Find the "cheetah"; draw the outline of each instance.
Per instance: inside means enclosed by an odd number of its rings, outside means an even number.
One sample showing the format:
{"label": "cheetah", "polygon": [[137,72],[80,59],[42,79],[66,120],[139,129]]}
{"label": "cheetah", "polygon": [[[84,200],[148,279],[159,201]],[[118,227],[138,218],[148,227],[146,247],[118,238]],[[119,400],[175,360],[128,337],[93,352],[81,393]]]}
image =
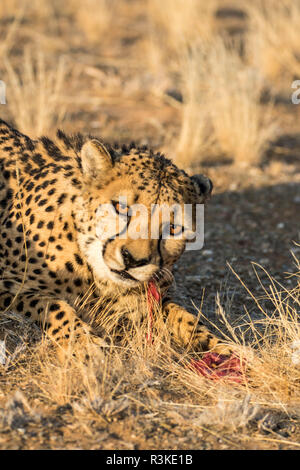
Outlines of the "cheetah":
{"label": "cheetah", "polygon": [[[102,345],[104,340],[94,329],[85,309],[78,308],[78,301],[89,294],[92,305],[97,305],[95,316],[106,310],[111,318],[117,311],[120,322],[143,321],[145,293],[141,288],[153,279],[162,295],[162,314],[174,341],[184,347],[191,347],[199,352],[212,349],[226,354],[227,349],[196,317],[174,302],[168,294],[172,281],[172,267],[184,251],[186,242],[184,235],[180,237],[135,239],[125,235],[121,238],[120,232],[99,235],[99,227],[103,225],[103,215],[99,209],[104,205],[123,219],[128,230],[136,217],[129,212],[132,204],[141,204],[150,210],[151,204],[203,204],[212,192],[212,182],[202,175],[189,176],[161,154],[136,145],[112,147],[95,138],[77,134],[69,136],[59,129],[54,141],[45,136],[33,141],[0,119],[0,211],[1,223],[0,246],[0,312],[12,310],[41,325],[56,346],[64,350],[70,343],[71,326],[77,337],[90,336],[96,344]],[[130,299],[141,306],[129,315],[127,306]],[[173,234],[182,227],[171,224]],[[126,196],[126,204],[120,200]]]}

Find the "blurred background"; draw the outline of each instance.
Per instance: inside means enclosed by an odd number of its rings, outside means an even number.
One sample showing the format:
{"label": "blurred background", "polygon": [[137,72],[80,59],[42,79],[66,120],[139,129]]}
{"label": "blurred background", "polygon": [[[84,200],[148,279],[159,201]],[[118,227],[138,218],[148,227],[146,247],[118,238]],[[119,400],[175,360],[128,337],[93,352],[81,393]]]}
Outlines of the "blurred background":
{"label": "blurred background", "polygon": [[12,122],[23,132],[33,137],[43,134],[53,134],[58,125],[71,132],[81,131],[98,135],[110,142],[116,141],[127,142],[132,140],[164,151],[179,164],[188,168],[233,166],[239,168],[270,165],[273,173],[280,173],[287,163],[294,164],[298,157],[300,148],[299,117],[300,106],[291,103],[292,81],[300,77],[300,45],[299,40],[300,0],[76,0],[0,0],[0,77],[6,84],[6,106],[1,106],[1,117]]}

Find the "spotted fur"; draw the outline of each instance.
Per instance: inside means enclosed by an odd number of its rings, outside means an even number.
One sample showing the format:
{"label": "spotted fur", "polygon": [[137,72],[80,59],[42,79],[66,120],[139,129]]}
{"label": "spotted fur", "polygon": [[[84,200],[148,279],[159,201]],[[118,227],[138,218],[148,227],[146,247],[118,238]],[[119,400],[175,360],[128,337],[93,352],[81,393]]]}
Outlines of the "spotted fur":
{"label": "spotted fur", "polygon": [[[152,203],[181,204],[203,203],[212,190],[211,182],[203,176],[190,177],[162,155],[134,145],[113,148],[95,139],[81,135],[69,136],[58,130],[55,142],[45,136],[35,141],[15,130],[4,121],[0,121],[0,213],[1,223],[0,246],[0,310],[11,309],[42,325],[56,344],[65,347],[74,328],[79,338],[82,330],[90,331],[95,342],[101,344],[101,338],[93,335],[90,318],[86,313],[92,309],[94,321],[106,311],[109,318],[117,316],[119,320],[141,321],[145,309],[145,287],[150,279],[154,279],[164,294],[170,286],[172,265],[179,258],[185,247],[185,240],[142,240],[120,239],[117,235],[101,242],[97,236],[97,228],[101,218],[98,214],[98,208],[103,204],[110,204],[113,198],[126,195],[129,203],[140,203],[150,207]],[[168,299],[164,303],[163,310],[166,321],[176,341],[185,346],[189,345],[200,350],[218,347],[218,340],[191,314]],[[128,305],[135,302],[138,307],[129,315]]]}

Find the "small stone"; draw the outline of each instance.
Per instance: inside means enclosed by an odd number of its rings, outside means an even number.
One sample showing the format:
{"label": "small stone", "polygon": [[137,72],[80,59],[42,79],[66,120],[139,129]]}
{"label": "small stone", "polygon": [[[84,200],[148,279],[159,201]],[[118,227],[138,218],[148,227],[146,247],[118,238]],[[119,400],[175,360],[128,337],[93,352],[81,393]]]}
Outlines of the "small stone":
{"label": "small stone", "polygon": [[208,249],[204,250],[202,250],[202,255],[205,256],[209,256],[213,254],[213,251]]}

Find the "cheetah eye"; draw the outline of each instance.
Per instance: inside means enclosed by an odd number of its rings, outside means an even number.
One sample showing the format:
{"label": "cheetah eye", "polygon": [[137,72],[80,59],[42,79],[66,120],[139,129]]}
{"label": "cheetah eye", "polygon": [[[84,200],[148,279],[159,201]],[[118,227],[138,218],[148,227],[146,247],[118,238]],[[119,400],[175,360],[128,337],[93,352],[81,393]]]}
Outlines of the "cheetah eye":
{"label": "cheetah eye", "polygon": [[112,201],[112,205],[113,205],[116,212],[121,215],[125,215],[127,216],[129,211],[129,207],[125,204],[121,202],[117,201]]}
{"label": "cheetah eye", "polygon": [[177,225],[171,224],[170,227],[170,233],[172,236],[181,235],[179,234],[183,233],[184,229],[181,225]]}

